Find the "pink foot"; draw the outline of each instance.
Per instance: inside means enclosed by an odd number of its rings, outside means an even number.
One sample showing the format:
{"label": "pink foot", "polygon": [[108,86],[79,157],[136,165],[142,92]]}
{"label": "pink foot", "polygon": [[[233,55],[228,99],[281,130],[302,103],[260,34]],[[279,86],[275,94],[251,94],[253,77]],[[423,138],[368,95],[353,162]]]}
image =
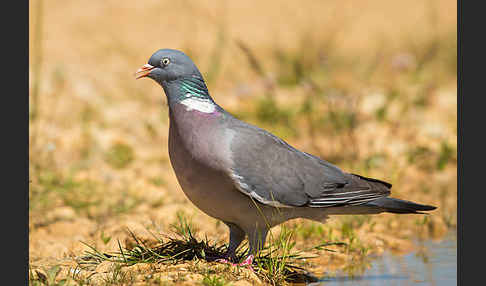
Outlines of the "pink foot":
{"label": "pink foot", "polygon": [[215,260],[218,262],[230,264],[233,266],[246,266],[253,271],[252,265],[254,257],[253,255],[249,255],[244,261],[238,264],[233,263],[226,259],[221,259]]}
{"label": "pink foot", "polygon": [[248,265],[251,267],[252,263],[253,263],[254,255],[249,255],[243,262],[239,264],[239,266],[243,266]]}

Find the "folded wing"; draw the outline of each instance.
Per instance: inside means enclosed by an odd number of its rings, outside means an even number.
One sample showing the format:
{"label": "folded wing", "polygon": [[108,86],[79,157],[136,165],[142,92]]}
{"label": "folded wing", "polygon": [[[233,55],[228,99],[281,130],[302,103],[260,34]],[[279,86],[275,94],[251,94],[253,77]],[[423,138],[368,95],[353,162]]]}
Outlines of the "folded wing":
{"label": "folded wing", "polygon": [[261,203],[277,207],[327,207],[363,204],[389,195],[391,185],[382,181],[344,172],[330,163],[310,154],[297,150],[279,138],[264,130],[248,124],[240,124],[232,127],[235,135],[231,143],[231,150],[233,165],[229,171],[232,179],[237,189]]}

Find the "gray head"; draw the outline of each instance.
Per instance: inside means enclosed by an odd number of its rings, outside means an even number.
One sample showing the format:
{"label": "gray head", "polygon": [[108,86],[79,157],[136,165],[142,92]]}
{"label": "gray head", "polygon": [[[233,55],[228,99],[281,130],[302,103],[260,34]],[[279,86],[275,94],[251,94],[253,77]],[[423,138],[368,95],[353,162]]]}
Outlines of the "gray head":
{"label": "gray head", "polygon": [[145,65],[136,72],[136,78],[148,77],[154,80],[164,87],[168,83],[177,80],[185,78],[198,77],[202,79],[202,76],[198,69],[191,59],[187,55],[180,51],[171,49],[160,49],[153,54],[146,65]]}

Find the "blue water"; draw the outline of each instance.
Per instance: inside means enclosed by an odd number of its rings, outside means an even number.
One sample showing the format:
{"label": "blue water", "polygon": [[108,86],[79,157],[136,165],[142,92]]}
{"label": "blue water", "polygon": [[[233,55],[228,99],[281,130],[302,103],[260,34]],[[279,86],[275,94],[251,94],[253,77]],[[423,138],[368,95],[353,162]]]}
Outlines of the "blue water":
{"label": "blue water", "polygon": [[350,285],[365,286],[371,285],[376,286],[409,286],[407,285],[440,286],[457,285],[457,241],[456,231],[453,231],[438,242],[428,240],[416,242],[419,250],[406,255],[394,255],[388,252],[372,261],[369,269],[365,270],[363,274],[351,276],[345,273],[336,273],[333,277],[320,279],[320,282],[309,284],[310,285],[327,285],[346,286]]}

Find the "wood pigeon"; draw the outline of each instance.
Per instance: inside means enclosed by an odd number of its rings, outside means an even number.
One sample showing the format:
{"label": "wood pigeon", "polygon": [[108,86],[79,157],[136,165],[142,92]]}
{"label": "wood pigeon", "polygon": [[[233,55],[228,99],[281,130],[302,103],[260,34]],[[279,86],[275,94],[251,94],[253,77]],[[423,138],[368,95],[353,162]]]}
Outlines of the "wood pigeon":
{"label": "wood pigeon", "polygon": [[254,257],[263,246],[269,229],[290,219],[303,218],[323,222],[331,215],[344,214],[374,214],[384,212],[403,214],[434,210],[436,207],[388,197],[392,185],[383,181],[345,172],[336,166],[313,155],[298,150],[280,138],[260,128],[239,120],[226,111],[212,99],[202,75],[192,60],[180,50],[162,49],[155,52],[146,64],[135,73],[137,78],[147,77],[153,79],[162,86],[168,101],[170,122],[168,143],[170,160],[179,183],[188,199],[201,210],[210,216],[220,220],[229,227],[230,239],[227,253],[223,262],[235,261],[235,251],[247,235],[249,242],[249,256],[240,265],[252,265]]}

